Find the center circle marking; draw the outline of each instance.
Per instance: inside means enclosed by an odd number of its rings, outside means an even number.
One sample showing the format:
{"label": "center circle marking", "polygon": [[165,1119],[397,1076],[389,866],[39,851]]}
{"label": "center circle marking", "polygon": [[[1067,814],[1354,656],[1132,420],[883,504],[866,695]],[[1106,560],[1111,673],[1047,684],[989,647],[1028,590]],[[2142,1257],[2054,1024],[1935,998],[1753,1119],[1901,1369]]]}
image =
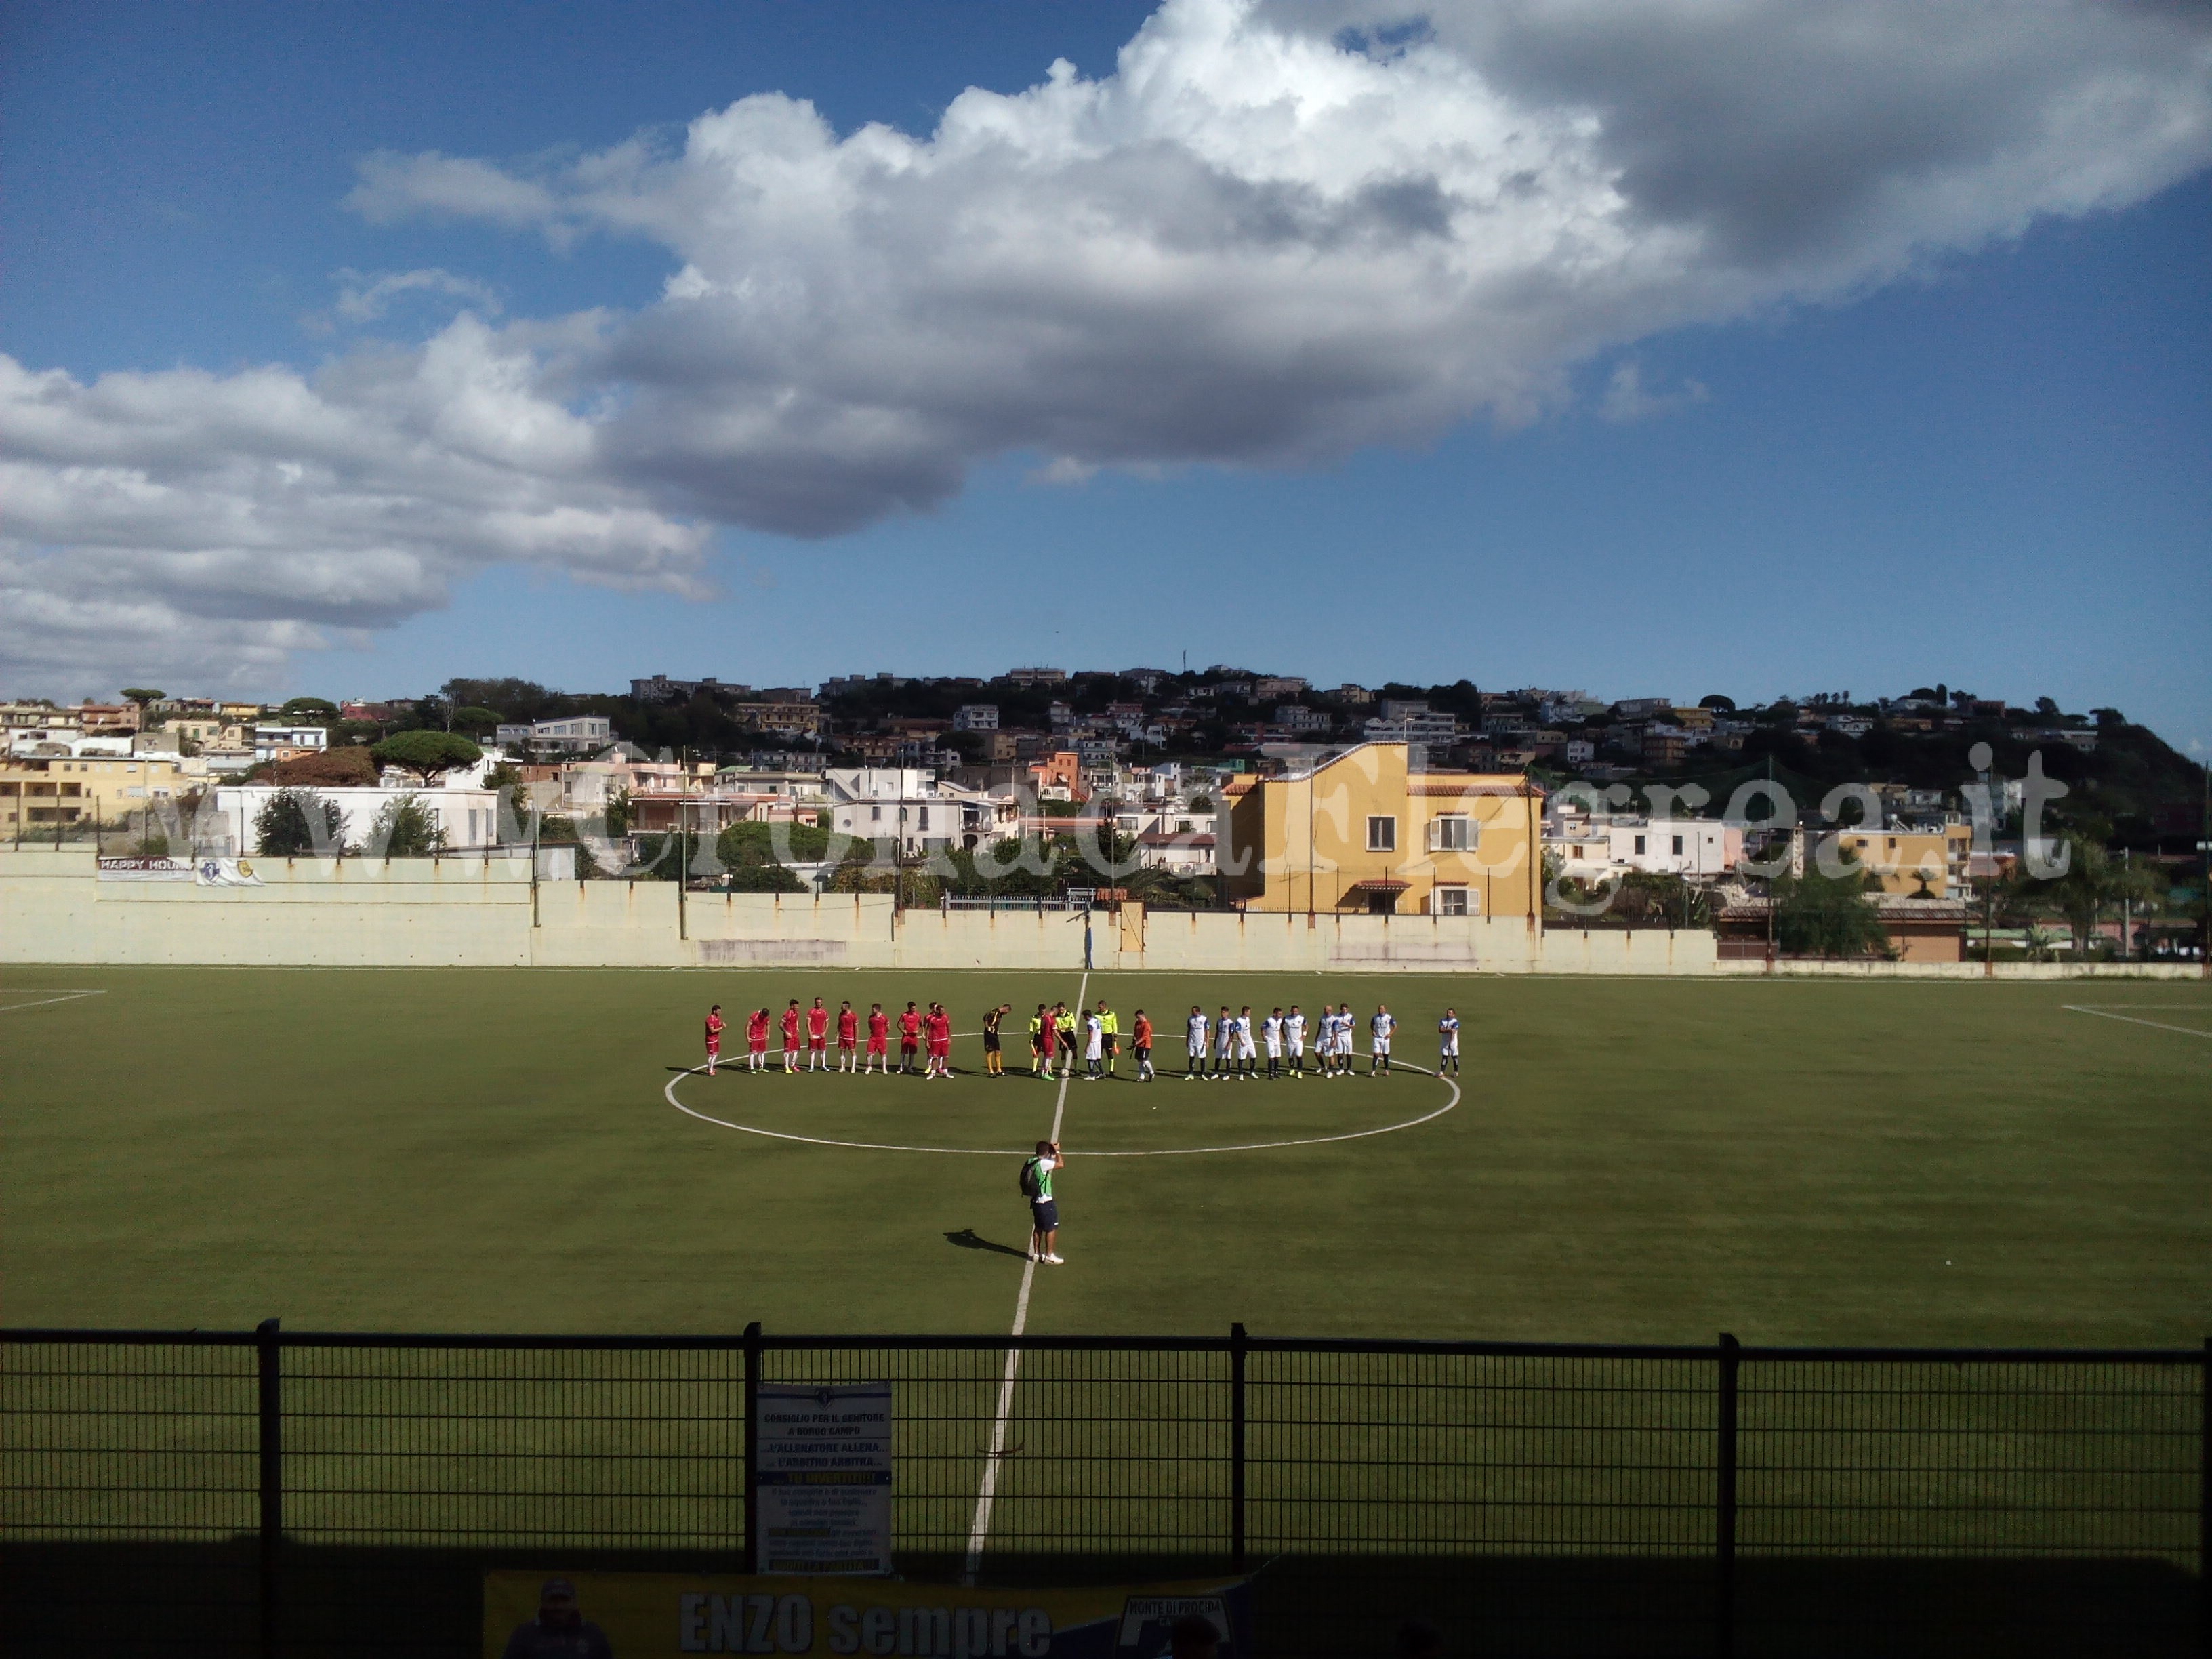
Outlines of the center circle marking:
{"label": "center circle marking", "polygon": [[[1340,1142],[1377,1136],[1416,1127],[1447,1115],[1460,1104],[1463,1095],[1456,1079],[1415,1065],[1394,1061],[1394,1068],[1432,1077],[1449,1088],[1451,1097],[1443,1106],[1421,1115],[1389,1125],[1340,1133],[1224,1146],[1077,1152],[1082,1158],[1146,1158],[1242,1152]],[[746,1133],[781,1140],[843,1149],[966,1156],[1026,1156],[1034,1148],[979,1148],[915,1146],[854,1141],[775,1131],[713,1115],[685,1105],[677,1094],[678,1085],[686,1079],[704,1073],[704,1065],[686,1069],[668,1081],[663,1093],[670,1106],[696,1120]]]}

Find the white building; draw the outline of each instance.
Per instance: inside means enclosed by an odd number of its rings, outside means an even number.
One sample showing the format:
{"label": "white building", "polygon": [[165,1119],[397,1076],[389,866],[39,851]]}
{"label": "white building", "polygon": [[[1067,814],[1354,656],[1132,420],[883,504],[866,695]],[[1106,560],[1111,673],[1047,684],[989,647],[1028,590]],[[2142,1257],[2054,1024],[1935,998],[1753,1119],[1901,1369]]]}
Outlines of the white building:
{"label": "white building", "polygon": [[1615,817],[1610,820],[1568,815],[1546,825],[1545,850],[1558,856],[1565,877],[1584,879],[1629,869],[1697,878],[1717,878],[1732,871],[1744,855],[1742,827],[1712,819]]}
{"label": "white building", "polygon": [[[445,845],[459,852],[495,845],[500,830],[497,797],[493,792],[478,788],[316,787],[312,792],[340,807],[340,839],[349,852],[374,854],[374,827],[386,806],[404,796],[415,795],[443,832]],[[281,787],[266,785],[224,785],[215,790],[216,811],[241,855],[250,856],[261,852],[255,819]]]}
{"label": "white building", "polygon": [[322,750],[327,747],[327,730],[319,725],[276,726],[257,725],[253,730],[252,744],[256,763],[293,757],[304,751]]}
{"label": "white building", "polygon": [[496,728],[495,741],[503,747],[526,748],[541,752],[593,753],[612,742],[611,724],[608,717],[583,715],[546,720],[527,724],[501,724]]}
{"label": "white building", "polygon": [[1385,699],[1380,704],[1377,715],[1364,722],[1363,733],[1366,741],[1416,743],[1442,747],[1450,745],[1458,735],[1458,720],[1451,714],[1431,710],[1425,702]]}
{"label": "white building", "polygon": [[1006,804],[983,793],[940,782],[933,769],[920,768],[830,769],[822,775],[833,832],[870,841],[893,842],[907,853],[969,848],[1000,836]]}
{"label": "white building", "polygon": [[953,714],[952,728],[957,732],[994,732],[1000,728],[1000,710],[996,704],[976,703],[959,706]]}

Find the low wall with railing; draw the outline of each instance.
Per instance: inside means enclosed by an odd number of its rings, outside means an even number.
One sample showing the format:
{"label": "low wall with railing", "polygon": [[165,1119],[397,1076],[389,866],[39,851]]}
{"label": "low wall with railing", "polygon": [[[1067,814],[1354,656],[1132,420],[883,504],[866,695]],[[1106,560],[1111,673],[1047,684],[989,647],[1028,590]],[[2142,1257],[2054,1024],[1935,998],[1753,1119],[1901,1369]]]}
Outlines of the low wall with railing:
{"label": "low wall with railing", "polygon": [[893,1398],[892,1552],[909,1578],[1072,1581],[1145,1566],[1253,1572],[1260,1653],[1377,1651],[1407,1611],[1441,1620],[1452,1652],[2182,1653],[2200,1651],[2209,1522],[2204,1351],[1887,1350],[1304,1340],[1251,1338],[920,1337],[479,1337],[288,1333],[271,1323],[245,1333],[0,1332],[0,1549],[13,1653],[79,1653],[159,1632],[163,1650],[475,1651],[474,1575],[488,1565],[744,1570],[758,1535],[748,1469],[763,1383],[888,1382]]}
{"label": "low wall with railing", "polygon": [[[1524,917],[1345,915],[1019,907],[898,909],[889,894],[770,894],[687,892],[672,882],[536,880],[526,858],[265,859],[216,861],[206,879],[185,867],[152,872],[101,866],[91,845],[0,847],[0,961],[39,963],[386,966],[723,968],[791,965],[908,969],[1153,970],[1254,974],[1302,972],[1708,975],[1770,970],[1765,960],[1721,960],[1707,930],[1542,927]],[[1783,961],[1774,972],[1953,978],[1981,976],[1980,965]],[[2136,974],[2193,977],[2195,966],[1998,964],[1995,977],[2024,979]]]}

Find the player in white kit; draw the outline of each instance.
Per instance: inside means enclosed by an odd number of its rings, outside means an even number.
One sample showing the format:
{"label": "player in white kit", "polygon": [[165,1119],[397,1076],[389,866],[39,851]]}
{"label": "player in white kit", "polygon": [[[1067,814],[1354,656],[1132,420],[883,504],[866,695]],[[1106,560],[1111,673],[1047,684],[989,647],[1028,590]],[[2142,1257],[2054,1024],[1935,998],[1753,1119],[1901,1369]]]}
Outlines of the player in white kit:
{"label": "player in white kit", "polygon": [[1237,1020],[1237,1070],[1240,1076],[1248,1079],[1256,1075],[1257,1048],[1255,1045],[1253,1016],[1250,1006],[1244,1006]]}
{"label": "player in white kit", "polygon": [[1439,1044],[1439,1076],[1448,1071],[1455,1075],[1460,1072],[1460,1022],[1454,1009],[1448,1008],[1438,1024]]}
{"label": "player in white kit", "polygon": [[1304,1075],[1307,1025],[1306,1018],[1297,1005],[1293,1005],[1284,1022],[1284,1036],[1288,1052],[1291,1076],[1299,1079]]}
{"label": "player in white kit", "polygon": [[1395,1021],[1384,1005],[1379,1004],[1370,1020],[1371,1050],[1370,1076],[1388,1075],[1390,1067],[1391,1039],[1395,1030]]}
{"label": "player in white kit", "polygon": [[1215,1024],[1215,1047],[1212,1075],[1213,1080],[1223,1080],[1231,1070],[1237,1047],[1237,1022],[1231,1010],[1224,1005],[1220,1010]]}
{"label": "player in white kit", "polygon": [[1191,1011],[1187,1027],[1188,1066],[1186,1080],[1196,1080],[1204,1075],[1208,1047],[1208,1022],[1200,1007],[1194,1005]]}
{"label": "player in white kit", "polygon": [[1281,1075],[1284,1033],[1284,1016],[1281,1007],[1275,1007],[1263,1021],[1261,1026],[1261,1040],[1267,1056],[1267,1075],[1272,1081]]}

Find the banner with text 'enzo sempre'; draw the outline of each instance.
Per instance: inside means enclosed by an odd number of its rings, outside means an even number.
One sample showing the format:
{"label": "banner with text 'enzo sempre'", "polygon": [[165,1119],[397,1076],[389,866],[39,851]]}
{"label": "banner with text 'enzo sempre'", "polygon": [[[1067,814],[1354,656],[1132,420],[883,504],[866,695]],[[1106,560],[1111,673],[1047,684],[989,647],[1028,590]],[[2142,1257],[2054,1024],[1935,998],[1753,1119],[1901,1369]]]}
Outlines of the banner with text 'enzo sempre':
{"label": "banner with text 'enzo sempre'", "polygon": [[493,1659],[671,1659],[697,1653],[804,1656],[907,1656],[927,1659],[1159,1659],[1169,1652],[1175,1623],[1193,1616],[1205,1619],[1221,1637],[1221,1659],[1242,1659],[1249,1650],[1249,1582],[1242,1579],[1060,1589],[978,1589],[858,1578],[593,1572],[558,1575],[495,1569],[483,1577],[483,1655]]}

